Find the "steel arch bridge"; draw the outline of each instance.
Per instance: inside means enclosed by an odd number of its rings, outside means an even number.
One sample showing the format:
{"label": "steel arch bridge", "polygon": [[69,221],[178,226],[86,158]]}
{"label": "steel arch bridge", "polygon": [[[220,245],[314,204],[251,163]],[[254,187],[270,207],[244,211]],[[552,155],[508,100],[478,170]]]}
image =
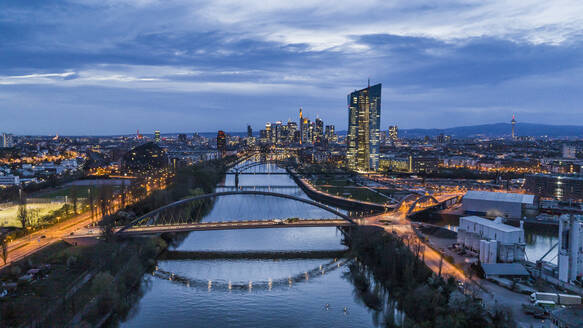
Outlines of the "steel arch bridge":
{"label": "steel arch bridge", "polygon": [[[406,216],[409,216],[415,209],[418,204],[428,201],[430,201],[435,205],[440,204],[440,202],[434,197],[430,195],[412,194],[410,194],[405,197],[397,204],[396,209],[398,212],[404,206],[408,206],[407,213],[406,211]],[[413,202],[409,207],[408,202],[413,201]]]}
{"label": "steel arch bridge", "polygon": [[[161,223],[157,220],[167,211],[176,213],[183,206],[191,204],[196,202],[219,197],[234,195],[254,195],[267,196],[288,199],[303,203],[322,209],[342,219],[337,221],[343,221],[347,223],[338,225],[353,224],[357,224],[349,216],[325,205],[314,201],[287,194],[264,191],[250,191],[228,191],[218,192],[196,196],[177,201],[159,208],[143,215],[135,219],[128,224],[117,231],[116,234],[122,234],[130,231],[134,228],[145,227],[164,227],[170,225],[167,222]],[[171,225],[175,226],[177,231],[183,231],[188,230],[187,225],[194,223],[187,220],[173,219]],[[324,223],[327,220],[320,220]],[[301,223],[295,226],[302,226]],[[233,221],[234,225],[237,221]],[[192,230],[195,230],[194,225]],[[237,227],[232,228],[237,230]],[[311,220],[311,222],[317,220]],[[168,231],[168,229],[163,230]]]}
{"label": "steel arch bridge", "polygon": [[[242,165],[238,165],[231,168],[227,171],[227,174],[236,174],[234,175],[243,174],[247,174],[251,169],[267,164],[284,164],[282,165],[288,164],[288,163],[280,161],[265,161],[256,162],[258,161],[254,161]],[[286,174],[288,173],[280,172],[260,172],[260,174]],[[256,172],[254,173],[249,173],[252,174],[259,174]]]}

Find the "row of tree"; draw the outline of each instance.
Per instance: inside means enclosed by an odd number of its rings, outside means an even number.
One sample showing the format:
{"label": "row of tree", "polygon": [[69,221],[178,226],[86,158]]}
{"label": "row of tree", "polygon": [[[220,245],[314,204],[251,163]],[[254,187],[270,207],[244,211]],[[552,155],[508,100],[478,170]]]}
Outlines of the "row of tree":
{"label": "row of tree", "polygon": [[[351,249],[357,260],[351,263],[347,277],[355,287],[355,292],[368,307],[383,315],[383,325],[390,327],[394,326],[417,327],[515,327],[510,314],[499,309],[492,315],[485,311],[476,300],[459,290],[456,280],[452,278],[446,279],[433,273],[423,262],[418,248],[413,247],[413,251],[399,238],[375,227],[360,227],[351,232]],[[395,311],[386,310],[395,308],[405,313],[405,319],[401,322],[395,319]]]}

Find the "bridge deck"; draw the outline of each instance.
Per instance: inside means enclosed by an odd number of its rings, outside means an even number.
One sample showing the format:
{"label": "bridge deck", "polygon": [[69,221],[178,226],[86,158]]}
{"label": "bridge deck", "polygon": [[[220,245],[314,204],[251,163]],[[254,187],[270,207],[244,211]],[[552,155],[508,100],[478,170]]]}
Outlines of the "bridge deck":
{"label": "bridge deck", "polygon": [[166,225],[138,226],[134,226],[119,233],[121,235],[134,235],[157,234],[168,232],[208,231],[209,230],[229,230],[250,229],[273,228],[285,228],[308,227],[329,227],[348,226],[352,224],[344,219],[301,219],[294,222],[285,222],[277,220],[260,220],[240,221],[218,222],[207,222],[186,224]]}

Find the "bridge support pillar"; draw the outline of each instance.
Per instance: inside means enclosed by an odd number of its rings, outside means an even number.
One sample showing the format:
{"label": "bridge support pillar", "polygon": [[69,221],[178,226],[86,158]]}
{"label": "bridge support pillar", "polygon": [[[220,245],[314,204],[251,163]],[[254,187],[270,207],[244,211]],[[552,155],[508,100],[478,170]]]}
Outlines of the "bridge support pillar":
{"label": "bridge support pillar", "polygon": [[235,188],[238,189],[239,187],[239,172],[236,172],[235,175]]}

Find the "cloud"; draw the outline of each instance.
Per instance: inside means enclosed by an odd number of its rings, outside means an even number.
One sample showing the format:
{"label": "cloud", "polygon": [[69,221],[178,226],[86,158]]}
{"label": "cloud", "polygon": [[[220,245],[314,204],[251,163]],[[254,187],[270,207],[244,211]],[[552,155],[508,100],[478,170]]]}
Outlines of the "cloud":
{"label": "cloud", "polygon": [[[0,114],[22,108],[19,119],[7,125],[19,129],[40,129],[41,123],[28,125],[27,117],[39,117],[47,107],[62,120],[64,131],[91,130],[88,126],[78,129],[76,109],[101,110],[148,129],[168,113],[190,129],[236,129],[246,119],[250,123],[284,119],[293,115],[301,104],[311,116],[318,114],[341,130],[346,124],[345,101],[347,92],[364,86],[368,77],[383,84],[383,125],[399,120],[404,127],[431,127],[437,122],[453,125],[505,119],[508,113],[516,111],[541,122],[573,120],[583,97],[573,87],[581,84],[583,49],[583,3],[563,0],[506,2],[498,1],[359,1],[357,6],[353,1],[245,1],[223,0],[194,2],[186,0],[90,0],[32,1],[4,0],[0,14]],[[102,124],[103,131],[121,131],[123,124],[90,121],[84,124]],[[197,115],[206,112],[229,112],[219,118],[206,117],[204,122]],[[565,110],[565,117],[549,113],[549,108]],[[131,116],[146,111],[149,117]]]}

